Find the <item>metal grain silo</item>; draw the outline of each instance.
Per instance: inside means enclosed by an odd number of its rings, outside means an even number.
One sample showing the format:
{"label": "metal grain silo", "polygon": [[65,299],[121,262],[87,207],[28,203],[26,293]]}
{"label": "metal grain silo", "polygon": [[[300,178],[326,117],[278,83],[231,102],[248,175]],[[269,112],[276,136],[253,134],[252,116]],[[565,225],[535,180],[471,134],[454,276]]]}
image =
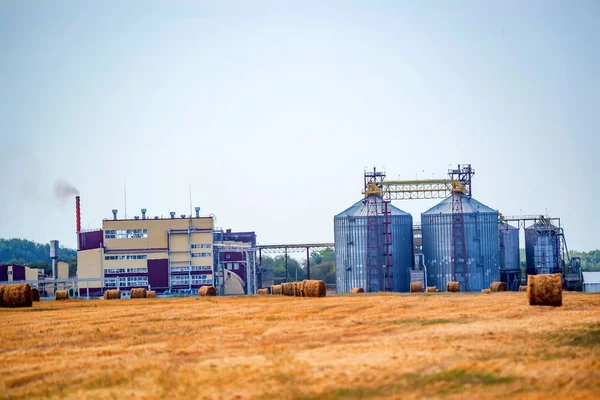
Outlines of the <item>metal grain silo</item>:
{"label": "metal grain silo", "polygon": [[543,221],[539,221],[525,229],[525,235],[527,275],[557,273],[562,273],[562,262],[560,244],[559,228],[548,222]]}
{"label": "metal grain silo", "polygon": [[479,291],[490,286],[492,282],[499,280],[498,249],[498,212],[468,196],[459,194],[462,198],[468,273],[464,276],[453,276],[452,269],[452,196],[445,199],[437,205],[425,212],[421,216],[424,261],[426,267],[427,285],[436,287],[445,290],[447,281],[461,281],[461,291]]}
{"label": "metal grain silo", "polygon": [[500,279],[502,282],[506,282],[509,290],[518,291],[521,281],[520,257],[519,242],[519,229],[504,222],[499,222],[498,226],[499,248],[499,257]]}
{"label": "metal grain silo", "polygon": [[[367,241],[367,199],[362,199],[343,212],[334,217],[334,234],[336,265],[336,289],[338,293],[348,293],[354,287],[360,287],[367,290],[367,273],[366,269]],[[410,283],[410,272],[413,261],[413,235],[412,216],[390,204],[392,244],[391,248],[392,260],[392,286],[394,291],[408,292]],[[381,209],[382,200],[377,198],[378,208]],[[380,230],[383,236],[383,223]],[[383,245],[381,251],[383,255]]]}

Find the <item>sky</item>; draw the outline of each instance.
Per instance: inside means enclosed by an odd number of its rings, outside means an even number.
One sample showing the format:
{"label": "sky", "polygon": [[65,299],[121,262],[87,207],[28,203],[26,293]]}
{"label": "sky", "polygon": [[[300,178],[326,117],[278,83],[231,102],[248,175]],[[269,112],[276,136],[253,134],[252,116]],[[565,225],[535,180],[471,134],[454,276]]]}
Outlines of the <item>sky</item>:
{"label": "sky", "polygon": [[[114,208],[125,214],[124,188],[128,218],[147,208],[149,216],[190,213],[190,196],[203,215],[214,214],[218,227],[257,232],[259,244],[333,241],[333,217],[360,199],[365,167],[385,170],[389,179],[445,178],[448,167],[470,162],[474,168],[473,197],[506,215],[543,214],[561,218],[569,248],[586,251],[600,248],[596,227],[600,225],[597,209],[600,137],[600,3],[593,1],[297,1],[4,1],[0,3],[0,238],[20,237],[42,242],[57,238],[64,246],[76,247],[74,198],[57,199],[52,190],[57,179],[71,183],[81,192],[83,229],[99,228]],[[412,214],[415,221],[439,200],[397,201],[394,205]]]}

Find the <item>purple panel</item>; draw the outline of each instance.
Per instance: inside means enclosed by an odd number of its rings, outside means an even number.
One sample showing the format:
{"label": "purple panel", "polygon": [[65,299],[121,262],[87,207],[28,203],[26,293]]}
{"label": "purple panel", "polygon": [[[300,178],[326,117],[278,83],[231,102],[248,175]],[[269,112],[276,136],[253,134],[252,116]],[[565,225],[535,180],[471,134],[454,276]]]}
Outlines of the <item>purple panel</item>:
{"label": "purple panel", "polygon": [[212,273],[212,271],[192,271],[191,274],[194,275],[213,274]]}
{"label": "purple panel", "polygon": [[8,266],[6,265],[1,265],[0,268],[0,282],[8,281]]}
{"label": "purple panel", "polygon": [[97,249],[103,247],[103,230],[95,230],[97,231],[80,232],[78,235],[78,250],[82,250]]}
{"label": "purple panel", "polygon": [[167,288],[169,280],[168,259],[159,259],[155,260],[147,260],[148,274],[148,282],[151,288]]}
{"label": "purple panel", "polygon": [[[90,296],[91,297],[102,297],[104,292],[102,288],[89,288]],[[80,294],[80,297],[86,297],[87,295],[87,288],[80,288],[79,290]]]}
{"label": "purple panel", "polygon": [[25,268],[24,266],[13,265],[13,281],[19,281],[24,280],[26,279]]}

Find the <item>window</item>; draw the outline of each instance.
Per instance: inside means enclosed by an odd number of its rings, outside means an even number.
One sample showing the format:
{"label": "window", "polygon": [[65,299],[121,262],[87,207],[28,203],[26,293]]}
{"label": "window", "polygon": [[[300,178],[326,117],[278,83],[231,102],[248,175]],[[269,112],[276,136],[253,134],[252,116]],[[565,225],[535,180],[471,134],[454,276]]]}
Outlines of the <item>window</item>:
{"label": "window", "polygon": [[420,233],[416,233],[418,234],[414,234],[414,238],[422,238],[422,234]]}
{"label": "window", "polygon": [[148,286],[148,277],[144,276],[130,276],[126,277],[110,278],[105,280],[105,287],[125,287],[144,286]]}
{"label": "window", "polygon": [[232,269],[232,264],[230,263],[226,263],[226,268],[230,270]]}
{"label": "window", "polygon": [[213,246],[210,244],[192,244],[191,247],[192,249],[201,248],[210,248]]}
{"label": "window", "polygon": [[212,253],[193,253],[190,255],[194,258],[198,258],[200,257],[204,258],[208,257],[212,257]]}
{"label": "window", "polygon": [[206,275],[193,275],[192,278],[192,284],[197,285],[213,284],[212,283],[212,278],[208,278],[208,276]]}
{"label": "window", "polygon": [[133,260],[138,259],[143,260],[147,259],[147,255],[107,255],[106,257],[105,255],[105,260]]}
{"label": "window", "polygon": [[104,272],[106,274],[116,274],[135,273],[147,273],[149,269],[145,268],[120,268],[118,269],[105,269]]}
{"label": "window", "polygon": [[193,266],[192,269],[192,271],[212,271],[212,267],[210,266]]}
{"label": "window", "polygon": [[145,238],[148,236],[147,229],[130,229],[128,230],[107,230],[103,233],[105,233],[105,239],[114,239],[135,238]]}
{"label": "window", "polygon": [[190,267],[185,266],[183,267],[171,267],[171,271],[174,272],[186,272],[190,271]]}
{"label": "window", "polygon": [[234,263],[233,266],[234,266],[233,269],[235,270],[239,270],[239,263]]}

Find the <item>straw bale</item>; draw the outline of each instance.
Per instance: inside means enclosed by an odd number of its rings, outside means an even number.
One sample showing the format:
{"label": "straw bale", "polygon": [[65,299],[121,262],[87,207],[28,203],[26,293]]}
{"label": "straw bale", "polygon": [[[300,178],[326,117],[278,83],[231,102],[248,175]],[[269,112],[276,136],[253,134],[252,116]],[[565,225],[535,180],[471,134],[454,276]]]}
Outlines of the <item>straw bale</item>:
{"label": "straw bale", "polygon": [[485,294],[490,294],[490,292],[491,294],[490,289],[482,289],[482,290],[481,292]]}
{"label": "straw bale", "polygon": [[55,293],[55,300],[65,300],[69,299],[69,294],[68,290],[56,290]]}
{"label": "straw bale", "polygon": [[269,293],[269,289],[265,288],[260,288],[262,289],[258,289],[257,292],[258,295],[268,295]]}
{"label": "straw bale", "polygon": [[284,282],[286,283],[282,283],[282,287],[283,295],[288,296],[294,296],[294,287],[293,283],[289,282]]}
{"label": "straw bale", "polygon": [[507,284],[504,282],[493,282],[490,287],[490,291],[492,292],[496,292],[507,291]]}
{"label": "straw bale", "polygon": [[7,285],[0,285],[0,307],[3,307],[2,303],[2,299],[4,291]]}
{"label": "straw bale", "polygon": [[416,282],[412,282],[410,285],[410,293],[421,293],[423,290],[423,283],[420,281]]}
{"label": "straw bale", "polygon": [[460,292],[460,282],[456,282],[450,281],[452,282],[447,282],[446,292]]}
{"label": "straw bale", "polygon": [[438,293],[442,292],[441,289],[437,288],[436,289],[437,294]]}
{"label": "straw bale", "polygon": [[120,299],[121,297],[121,291],[118,289],[109,289],[104,292],[104,299],[107,300]]}
{"label": "straw bale", "polygon": [[562,278],[561,274],[541,274],[539,275],[532,275],[528,276],[527,294],[529,304],[533,306],[562,306]]}
{"label": "straw bale", "polygon": [[150,290],[149,289],[146,293],[146,297],[149,298],[156,298],[156,291]]}
{"label": "straw bale", "polygon": [[324,281],[320,280],[306,280],[304,284],[304,297],[326,297],[326,285]]}
{"label": "straw bale", "polygon": [[438,289],[434,286],[427,286],[426,288],[426,292],[436,292],[437,290]]}
{"label": "straw bale", "polygon": [[199,290],[198,294],[200,295],[198,296],[216,296],[216,289],[212,286],[202,286]]}
{"label": "straw bale", "polygon": [[519,288],[519,292],[526,292],[527,290],[527,285],[520,285]]}
{"label": "straw bale", "polygon": [[147,289],[145,288],[132,288],[130,292],[130,297],[131,299],[138,298],[147,298]]}
{"label": "straw bale", "polygon": [[3,285],[3,289],[1,289],[0,304],[1,307],[12,308],[28,307],[32,307],[32,301],[33,301],[31,288],[29,284],[13,284],[11,285]]}
{"label": "straw bale", "polygon": [[279,285],[273,285],[271,288],[271,294],[274,295],[282,295],[282,286],[281,284]]}
{"label": "straw bale", "polygon": [[363,293],[365,292],[363,288],[357,287],[351,289],[351,293]]}
{"label": "straw bale", "polygon": [[40,296],[39,289],[37,288],[32,288],[32,301],[37,302],[41,301],[40,300]]}

